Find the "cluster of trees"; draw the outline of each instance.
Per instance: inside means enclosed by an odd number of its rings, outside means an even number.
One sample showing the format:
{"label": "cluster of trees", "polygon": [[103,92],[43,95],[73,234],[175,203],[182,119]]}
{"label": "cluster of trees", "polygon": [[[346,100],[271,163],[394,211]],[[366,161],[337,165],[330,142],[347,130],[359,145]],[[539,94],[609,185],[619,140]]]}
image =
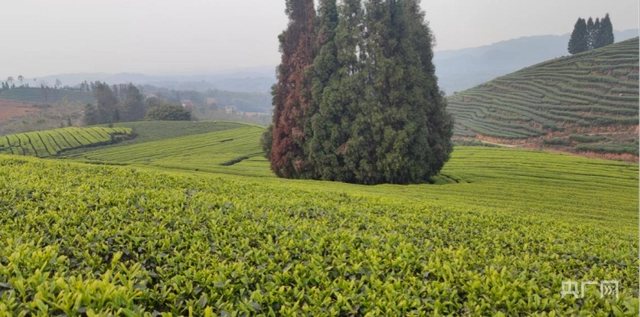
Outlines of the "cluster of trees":
{"label": "cluster of trees", "polygon": [[[1,82],[0,90],[6,90],[20,88],[30,88],[30,84],[26,82],[24,76],[20,75],[17,77],[17,81],[21,84],[17,87],[15,83],[16,81],[13,76],[9,76],[5,82]],[[47,82],[43,80],[37,83],[36,86],[37,87],[49,89],[56,89],[73,90],[73,88],[68,86],[62,86],[62,82],[58,79],[56,79],[55,84],[52,88]],[[34,83],[38,79],[33,79]]]}
{"label": "cluster of trees", "polygon": [[[0,90],[4,91],[5,90],[14,89],[16,88],[14,76],[9,76],[5,82],[1,82],[1,85]],[[24,81],[24,77],[20,74],[17,78],[21,85],[20,87],[29,87],[29,83],[25,84]]]}
{"label": "cluster of trees", "polygon": [[575,54],[602,47],[609,45],[614,43],[613,27],[608,12],[605,17],[601,20],[597,17],[595,21],[590,17],[587,22],[584,18],[578,18],[568,44],[568,50],[570,54]]}
{"label": "cluster of trees", "polygon": [[282,59],[277,71],[278,82],[272,88],[274,109],[273,124],[262,138],[262,145],[271,161],[271,169],[280,177],[330,180],[364,184],[425,182],[440,171],[452,151],[451,139],[453,123],[451,115],[447,113],[444,95],[437,85],[432,50],[433,37],[417,0],[344,0],[338,5],[336,0],[320,0],[316,14],[313,0],[286,0],[286,13],[289,18],[288,28],[279,36]]}
{"label": "cluster of trees", "polygon": [[152,108],[150,108],[145,117],[145,120],[153,120],[176,121],[187,121],[191,120],[191,112],[180,105],[162,104]]}
{"label": "cluster of trees", "polygon": [[[94,82],[92,91],[96,100],[96,105],[88,104],[84,107],[83,122],[86,125],[142,120],[147,112],[147,107],[143,101],[143,97],[138,88],[131,84],[122,87],[115,92],[107,84],[99,82]],[[114,85],[114,88],[118,87]]]}

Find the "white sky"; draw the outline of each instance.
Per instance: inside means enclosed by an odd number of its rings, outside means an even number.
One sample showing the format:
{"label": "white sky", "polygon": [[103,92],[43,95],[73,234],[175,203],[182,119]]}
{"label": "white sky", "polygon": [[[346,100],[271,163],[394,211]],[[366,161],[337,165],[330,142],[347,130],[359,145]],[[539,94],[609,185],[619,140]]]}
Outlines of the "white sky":
{"label": "white sky", "polygon": [[[3,0],[0,6],[0,21],[3,26],[0,36],[2,47],[0,51],[0,78],[22,75],[27,78],[62,73],[97,72],[137,72],[149,74],[202,74],[218,70],[262,66],[275,66],[279,61],[277,35],[285,28],[287,21],[284,12],[284,0]],[[551,34],[559,35],[569,33],[578,17],[601,17],[608,12],[616,30],[638,28],[638,0],[423,0],[422,4],[437,40],[436,51],[479,46],[523,36]]]}

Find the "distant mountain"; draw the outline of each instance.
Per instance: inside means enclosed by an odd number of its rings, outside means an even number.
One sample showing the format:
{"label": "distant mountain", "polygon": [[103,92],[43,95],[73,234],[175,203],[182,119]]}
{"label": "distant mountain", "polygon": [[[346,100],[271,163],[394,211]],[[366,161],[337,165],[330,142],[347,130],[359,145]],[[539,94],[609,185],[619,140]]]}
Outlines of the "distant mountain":
{"label": "distant mountain", "polygon": [[[544,61],[559,57],[568,55],[567,46],[570,34],[559,36],[549,35],[525,37],[500,42],[486,46],[456,50],[439,51],[435,53],[434,61],[440,87],[446,91],[448,95],[473,87],[495,78]],[[638,29],[621,31],[613,31],[616,42],[623,41],[638,36]]]}
{"label": "distant mountain", "polygon": [[[543,61],[567,55],[567,45],[569,38],[569,34],[561,36],[550,35],[526,37],[504,41],[481,47],[435,52],[434,62],[440,85],[448,94],[470,88],[495,78]],[[49,85],[54,85],[58,78],[64,85],[76,85],[84,81],[102,81],[111,84],[118,84],[131,82],[135,84],[148,84],[169,89],[192,90],[204,91],[210,89],[244,92],[268,92],[275,81],[275,65],[264,67],[255,67],[216,72],[212,74],[192,75],[149,75],[133,73],[108,74],[102,73],[63,74],[24,80],[33,87],[44,81]],[[617,42],[638,36],[638,29],[622,31],[613,31]]]}
{"label": "distant mountain", "polygon": [[62,84],[72,86],[77,85],[84,81],[99,81],[111,84],[131,83],[138,84],[147,84],[170,89],[191,90],[205,91],[203,90],[213,89],[242,92],[269,92],[272,84],[275,82],[275,67],[261,67],[230,71],[220,72],[215,74],[193,75],[149,75],[134,73],[121,73],[117,74],[97,73],[61,74],[36,78],[26,78],[24,83],[29,83],[32,88],[38,86],[43,82],[51,86],[55,84],[56,80],[60,80]]}

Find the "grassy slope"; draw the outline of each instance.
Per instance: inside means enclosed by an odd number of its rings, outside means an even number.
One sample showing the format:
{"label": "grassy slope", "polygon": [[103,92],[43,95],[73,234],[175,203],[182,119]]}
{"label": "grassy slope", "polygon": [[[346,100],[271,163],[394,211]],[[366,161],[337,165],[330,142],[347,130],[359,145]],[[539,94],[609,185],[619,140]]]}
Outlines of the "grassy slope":
{"label": "grassy slope", "polygon": [[[0,287],[0,291],[11,295],[0,296],[0,313],[49,308],[49,314],[72,313],[82,306],[115,314],[119,308],[154,310],[184,314],[204,315],[208,306],[214,314],[241,310],[295,312],[317,316],[369,312],[379,315],[442,314],[482,315],[551,312],[562,315],[620,312],[632,316],[638,315],[638,165],[529,150],[457,147],[435,185],[394,185],[364,186],[316,181],[285,180],[272,177],[267,161],[259,155],[258,141],[263,128],[249,125],[227,125],[227,130],[100,149],[81,154],[83,160],[131,165],[123,168],[0,156],[0,260]],[[566,280],[593,281],[620,280],[620,299],[614,300],[590,292],[584,300],[560,297],[561,283]],[[246,155],[252,157],[231,166],[220,166],[224,161]],[[149,139],[169,137],[150,134]]]}
{"label": "grassy slope", "polygon": [[[236,159],[248,159],[252,162],[262,156],[262,152],[259,147],[259,139],[264,129],[258,126],[238,124],[233,125],[229,123],[224,131],[212,132],[204,134],[192,135],[125,146],[119,146],[92,151],[74,156],[87,162],[98,163],[103,162],[117,164],[149,165],[164,168],[246,175],[259,176],[271,176],[267,168],[260,168],[254,169],[243,166],[239,168],[236,164],[229,166],[220,165]],[[250,173],[253,169],[256,173]]]}
{"label": "grassy slope", "polygon": [[[638,155],[636,129],[638,125],[638,37],[599,49],[542,63],[502,77],[449,97],[449,108],[456,120],[455,135],[462,137],[494,138],[509,143],[523,143],[516,140],[523,139],[530,145],[543,145],[565,150],[616,152],[609,147],[616,147],[623,153]],[[570,134],[585,135],[603,133],[606,139],[593,143],[569,138]],[[566,140],[560,141],[542,142],[552,137]]]}
{"label": "grassy slope", "polygon": [[5,154],[28,155],[42,158],[47,157],[57,156],[65,151],[82,148],[84,149],[111,143],[115,142],[116,138],[120,138],[130,134],[132,129],[124,128],[86,127],[82,128],[70,127],[62,128],[36,132],[30,132],[0,136],[0,153]]}
{"label": "grassy slope", "polygon": [[[0,156],[0,236],[0,290],[0,308],[10,311],[49,309],[49,314],[72,313],[81,307],[114,314],[119,308],[187,314],[204,315],[208,309],[215,314],[240,310],[308,314],[316,316],[371,312],[377,315],[524,314],[551,312],[562,315],[622,312],[630,316],[638,315],[638,166],[535,151],[458,147],[444,173],[459,181],[442,185],[384,186],[358,186],[345,184],[185,172],[156,172],[143,168],[98,166]],[[560,296],[562,281],[613,280],[621,280],[620,299],[602,298],[594,291],[583,300]],[[267,171],[268,163],[255,162]]]}
{"label": "grassy slope", "polygon": [[[612,223],[630,229],[637,229],[638,166],[625,163],[590,159],[530,150],[524,150],[466,147],[456,147],[451,160],[434,180],[443,186],[414,185],[406,186],[383,185],[379,186],[358,186],[345,184],[307,181],[292,181],[308,189],[321,189],[329,184],[332,189],[371,193],[375,195],[396,195],[412,200],[426,200],[446,206],[452,204],[469,208],[479,205],[500,209],[513,209],[533,214],[559,215],[577,221]],[[268,186],[282,181],[270,173],[268,161],[262,157],[258,141],[264,128],[247,125],[242,125],[234,129],[131,145],[94,150],[83,154],[76,158],[89,162],[136,166],[160,170],[170,170],[202,173],[207,172],[251,177],[260,176]],[[250,158],[230,166],[222,166],[221,164],[243,156]],[[451,191],[451,185],[455,185],[456,191]]]}
{"label": "grassy slope", "polygon": [[221,121],[217,122],[209,121],[200,121],[196,122],[186,121],[142,121],[138,122],[126,122],[113,124],[113,127],[131,128],[136,138],[119,143],[98,148],[86,149],[79,149],[68,153],[68,156],[73,157],[77,156],[88,151],[92,151],[115,148],[143,143],[171,139],[191,135],[195,135],[208,133],[216,131],[223,131],[228,129],[232,129],[251,125],[245,123]]}

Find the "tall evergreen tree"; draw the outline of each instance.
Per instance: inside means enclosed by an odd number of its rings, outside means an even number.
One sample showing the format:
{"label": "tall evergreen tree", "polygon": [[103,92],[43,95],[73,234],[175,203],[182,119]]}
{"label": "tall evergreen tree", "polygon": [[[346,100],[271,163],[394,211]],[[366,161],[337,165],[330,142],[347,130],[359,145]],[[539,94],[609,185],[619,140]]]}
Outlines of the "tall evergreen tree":
{"label": "tall evergreen tree", "polygon": [[99,121],[98,123],[114,122],[116,118],[115,119],[116,106],[119,102],[108,85],[100,82],[95,82],[93,90],[93,93],[98,105]]}
{"label": "tall evergreen tree", "polygon": [[595,28],[595,24],[592,18],[590,16],[587,22],[587,50],[592,50],[594,47],[594,43],[596,31]]}
{"label": "tall evergreen tree", "polygon": [[[409,183],[426,181],[441,169],[451,153],[452,117],[447,113],[444,95],[437,86],[432,47],[433,38],[417,0],[368,0],[363,5],[362,0],[344,0],[338,7],[335,0],[320,0],[318,12],[313,63],[304,73],[302,84],[284,85],[280,82],[274,87],[275,125],[284,120],[275,118],[288,118],[285,112],[287,107],[279,107],[284,97],[278,94],[283,87],[297,87],[298,100],[306,101],[305,96],[309,98],[308,106],[303,108],[302,125],[292,124],[292,144],[301,146],[287,148],[289,157],[289,170],[273,168],[278,176],[312,178],[369,184],[386,183]],[[272,168],[280,157],[275,154],[279,132],[277,125],[273,130],[274,134],[271,157]],[[290,69],[285,67],[287,54],[283,53],[283,63],[279,69],[279,80]],[[302,165],[294,163],[300,150]],[[296,133],[295,128],[303,127],[302,133]],[[286,43],[286,36],[281,36],[281,43]]]}
{"label": "tall evergreen tree", "polygon": [[608,12],[605,17],[600,22],[600,26],[598,34],[595,41],[595,48],[603,47],[614,43],[613,27]]}
{"label": "tall evergreen tree", "polygon": [[[318,9],[318,25],[315,45],[318,52],[312,67],[312,98],[310,112],[312,116],[308,123],[307,131],[309,131],[308,151],[309,163],[314,169],[314,177],[327,180],[344,180],[349,177],[348,172],[342,167],[343,155],[339,149],[340,145],[346,143],[347,135],[341,127],[341,119],[349,120],[342,110],[346,103],[340,100],[341,95],[340,90],[345,72],[340,67],[345,65],[338,58],[338,45],[336,41],[336,33],[340,27],[340,32],[346,32],[344,23],[339,26],[339,18],[337,0],[321,0]],[[355,13],[358,17],[359,1],[351,1],[351,8],[348,0],[342,10],[351,10],[356,7]],[[343,49],[345,43],[340,43]]]}
{"label": "tall evergreen tree", "polygon": [[571,35],[570,40],[568,44],[568,50],[570,54],[577,54],[589,50],[588,42],[588,38],[587,25],[585,19],[579,18],[575,24],[574,29]]}
{"label": "tall evergreen tree", "polygon": [[[120,114],[123,121],[138,121],[143,119],[146,113],[143,101],[143,97],[139,90],[133,84],[129,84],[129,86],[126,86],[126,95],[125,100],[123,104],[123,108]],[[124,89],[120,89],[121,92]]]}
{"label": "tall evergreen tree", "polygon": [[[314,62],[314,87],[313,102],[319,102],[319,110],[312,118],[313,135],[309,142],[309,156],[319,178],[368,184],[388,182],[393,183],[405,183],[425,181],[440,170],[448,158],[452,148],[450,142],[452,122],[445,108],[444,98],[437,85],[432,60],[432,37],[418,2],[413,0],[370,0],[362,7],[360,0],[347,0],[342,3],[334,40],[327,40]],[[324,29],[322,5],[319,11],[319,30]],[[325,72],[333,69],[337,70],[327,76]],[[317,37],[322,38],[320,30]]]}
{"label": "tall evergreen tree", "polygon": [[91,104],[87,104],[84,108],[82,121],[84,125],[93,125],[97,124],[102,123],[101,120],[99,112],[97,107]]}
{"label": "tall evergreen tree", "polygon": [[599,47],[598,44],[598,39],[600,35],[601,23],[599,18],[596,18],[595,22],[594,23],[593,29],[590,35],[590,39],[591,49],[595,49]]}
{"label": "tall evergreen tree", "polygon": [[420,105],[426,114],[428,150],[429,159],[427,175],[433,175],[440,171],[448,160],[453,149],[451,138],[453,134],[453,118],[447,111],[445,93],[438,87],[433,60],[433,47],[435,39],[425,19],[425,14],[420,7],[420,0],[407,0],[408,4],[406,8],[410,23],[409,30],[411,41],[418,55],[419,67],[422,72],[416,84],[410,85],[411,89],[410,96],[418,96],[416,103]]}
{"label": "tall evergreen tree", "polygon": [[278,82],[273,86],[272,91],[274,108],[273,125],[273,142],[271,154],[271,168],[279,177],[297,178],[309,171],[304,154],[303,145],[305,138],[304,128],[305,124],[306,112],[309,107],[310,99],[306,73],[313,60],[313,44],[315,21],[315,10],[313,0],[286,0],[286,12],[289,18],[289,23],[287,28],[279,37],[282,60],[277,69]]}

